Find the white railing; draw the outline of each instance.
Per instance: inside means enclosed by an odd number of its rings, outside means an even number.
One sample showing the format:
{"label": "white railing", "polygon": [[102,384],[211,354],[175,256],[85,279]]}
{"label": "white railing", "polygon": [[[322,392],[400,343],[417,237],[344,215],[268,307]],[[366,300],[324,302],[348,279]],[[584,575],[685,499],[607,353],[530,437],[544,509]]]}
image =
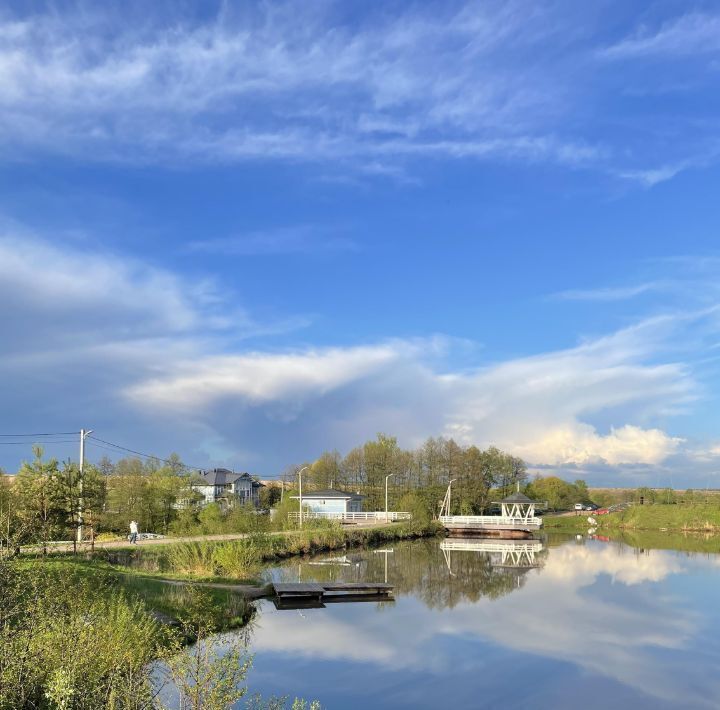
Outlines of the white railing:
{"label": "white railing", "polygon": [[542,519],[538,517],[526,517],[484,516],[464,516],[457,515],[453,516],[440,516],[439,520],[443,525],[450,524],[454,526],[458,526],[472,528],[516,528],[520,529],[535,528],[540,528],[542,525]]}
{"label": "white railing", "polygon": [[489,540],[475,541],[449,538],[442,541],[440,544],[440,550],[485,552],[490,553],[501,553],[509,551],[516,552],[540,552],[543,548],[543,543],[539,540],[522,541],[508,540]]}
{"label": "white railing", "polygon": [[[387,515],[384,511],[360,512],[316,512],[304,511],[302,516],[303,520],[323,519],[330,520],[353,521],[389,521],[410,520],[412,516],[410,512],[404,512],[388,511]],[[300,516],[299,512],[290,512],[289,519],[298,521]]]}

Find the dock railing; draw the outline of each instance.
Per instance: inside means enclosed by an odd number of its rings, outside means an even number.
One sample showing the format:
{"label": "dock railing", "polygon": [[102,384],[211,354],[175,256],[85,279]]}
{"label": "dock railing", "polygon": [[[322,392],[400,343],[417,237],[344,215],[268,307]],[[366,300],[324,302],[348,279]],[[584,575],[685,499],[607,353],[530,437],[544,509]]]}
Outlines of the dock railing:
{"label": "dock railing", "polygon": [[504,529],[512,527],[518,529],[539,529],[542,525],[542,518],[533,516],[531,517],[507,517],[498,515],[494,516],[470,516],[455,515],[451,516],[440,516],[439,520],[441,524],[457,527],[495,529]]}
{"label": "dock railing", "polygon": [[[392,522],[403,520],[410,520],[412,516],[410,512],[384,511],[356,512],[319,512],[303,511],[302,520],[316,520],[320,519],[346,521],[369,521],[384,522],[385,520]],[[290,520],[299,520],[300,516],[299,512],[292,512],[288,514]]]}

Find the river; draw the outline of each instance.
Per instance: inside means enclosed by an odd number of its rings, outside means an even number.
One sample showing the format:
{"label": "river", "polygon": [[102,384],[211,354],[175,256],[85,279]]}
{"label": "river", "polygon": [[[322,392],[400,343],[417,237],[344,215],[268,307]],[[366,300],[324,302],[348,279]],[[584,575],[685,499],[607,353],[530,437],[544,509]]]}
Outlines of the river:
{"label": "river", "polygon": [[396,543],[382,550],[356,550],[291,561],[267,570],[267,577],[287,581],[387,581],[395,585],[395,602],[330,604],[321,609],[277,610],[271,602],[262,602],[252,626],[250,646],[255,659],[247,680],[252,692],[266,696],[291,694],[320,701],[323,708],[584,708],[715,708],[720,706],[720,607],[717,602],[720,585],[720,555],[637,549],[623,543],[583,538],[567,538],[490,551],[483,542],[448,551],[446,542],[435,539]]}

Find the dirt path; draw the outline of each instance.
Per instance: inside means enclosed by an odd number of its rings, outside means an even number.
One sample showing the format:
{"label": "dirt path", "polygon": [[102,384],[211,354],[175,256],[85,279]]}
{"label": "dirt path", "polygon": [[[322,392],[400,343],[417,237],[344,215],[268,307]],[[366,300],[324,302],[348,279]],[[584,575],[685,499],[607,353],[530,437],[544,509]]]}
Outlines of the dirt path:
{"label": "dirt path", "polygon": [[[233,534],[224,534],[168,537],[154,539],[142,540],[137,543],[137,548],[152,546],[191,542],[216,541],[228,541],[244,539],[251,535],[247,533],[237,533]],[[95,542],[94,550],[125,548],[131,547],[127,539],[118,539],[109,541]],[[48,552],[72,552],[74,548],[72,541],[50,542],[48,546]],[[381,522],[361,523],[350,526],[345,526],[345,529],[352,529],[382,527],[388,525],[383,521]],[[297,535],[299,531],[274,531],[265,534],[274,535]],[[22,552],[37,552],[41,550],[41,546],[23,546]],[[84,543],[77,548],[79,553],[88,551],[92,548],[89,543]]]}

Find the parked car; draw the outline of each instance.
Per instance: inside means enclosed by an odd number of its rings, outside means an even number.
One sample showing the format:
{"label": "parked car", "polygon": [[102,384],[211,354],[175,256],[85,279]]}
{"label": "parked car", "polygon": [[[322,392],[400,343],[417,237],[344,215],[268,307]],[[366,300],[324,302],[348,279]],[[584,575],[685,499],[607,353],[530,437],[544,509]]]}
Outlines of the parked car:
{"label": "parked car", "polygon": [[597,510],[601,507],[593,503],[589,504],[585,505],[584,510],[587,511],[595,511]]}
{"label": "parked car", "polygon": [[581,503],[576,503],[574,507],[575,511],[582,511],[584,508],[583,504]]}

